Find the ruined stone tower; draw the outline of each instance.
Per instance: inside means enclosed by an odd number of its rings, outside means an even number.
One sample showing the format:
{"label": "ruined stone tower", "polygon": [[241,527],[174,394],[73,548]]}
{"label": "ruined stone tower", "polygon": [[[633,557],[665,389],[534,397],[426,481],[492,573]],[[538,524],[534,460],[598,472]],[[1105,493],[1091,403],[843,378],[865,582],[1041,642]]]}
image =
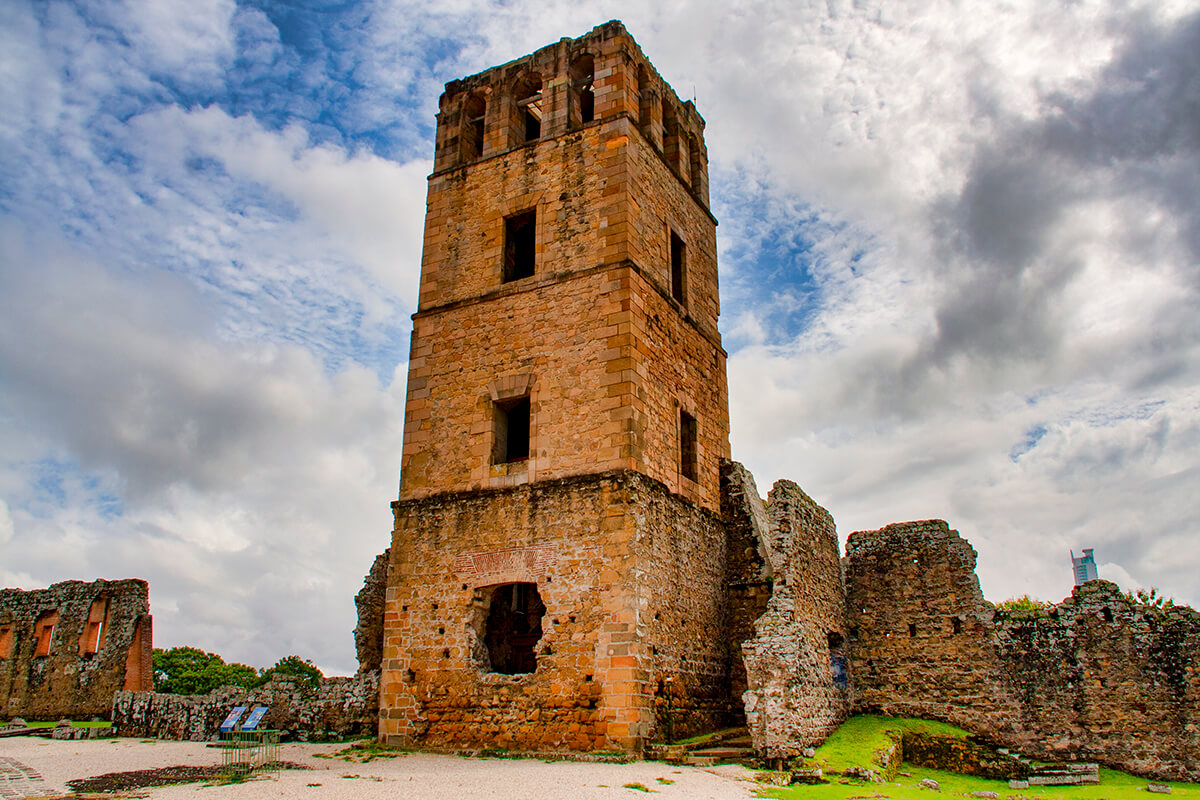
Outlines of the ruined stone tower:
{"label": "ruined stone tower", "polygon": [[691,103],[678,100],[619,22],[610,22],[577,39],[566,39],[499,67],[448,84],[440,102],[434,168],[429,185],[419,304],[412,337],[402,463],[384,616],[380,736],[388,743],[528,749],[639,749],[649,739],[684,736],[717,725],[729,709],[727,639],[723,630],[725,535],[720,519],[720,460],[729,457],[725,355],[719,339],[715,225],[709,209],[704,123]]}

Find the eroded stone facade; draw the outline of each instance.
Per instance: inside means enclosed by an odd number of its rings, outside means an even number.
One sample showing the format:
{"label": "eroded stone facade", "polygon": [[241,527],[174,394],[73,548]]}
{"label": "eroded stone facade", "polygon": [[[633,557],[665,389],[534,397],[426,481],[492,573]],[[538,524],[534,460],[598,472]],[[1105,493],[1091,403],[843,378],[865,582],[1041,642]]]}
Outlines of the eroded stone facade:
{"label": "eroded stone facade", "polygon": [[152,687],[152,620],[149,613],[148,586],[144,580],[65,581],[40,590],[0,589],[0,716],[38,720],[109,715],[114,694],[121,689],[142,690]]}
{"label": "eroded stone facade", "polygon": [[[832,516],[791,481],[778,481],[769,494],[765,508],[765,527],[758,529],[759,549],[752,549],[747,541],[742,557],[752,562],[757,554],[773,580],[765,611],[753,621],[754,634],[740,643],[748,685],[742,695],[747,726],[758,751],[771,758],[785,758],[799,755],[805,747],[820,743],[846,718],[850,705],[850,692],[847,636],[839,547]],[[747,497],[754,508],[757,497]]]}
{"label": "eroded stone facade", "polygon": [[851,535],[847,545],[847,598],[858,709],[899,716],[920,716],[954,723],[1032,757],[1056,760],[1093,760],[1141,774],[1184,780],[1200,780],[1200,614],[1189,608],[1158,609],[1130,602],[1112,582],[1092,581],[1076,587],[1063,603],[1035,612],[999,612],[982,597],[975,574],[975,550],[944,522],[936,520],[893,525]]}
{"label": "eroded stone facade", "polygon": [[377,724],[378,694],[378,672],[367,670],[350,677],[331,677],[323,679],[318,687],[312,687],[302,678],[281,674],[254,690],[226,685],[206,695],[187,695],[126,691],[117,692],[112,701],[112,724],[119,736],[201,741],[216,740],[222,722],[235,706],[265,705],[269,708],[260,725],[264,729],[278,730],[284,740],[322,740],[364,735],[373,732]]}
{"label": "eroded stone facade", "polygon": [[726,538],[720,519],[720,462],[729,456],[725,360],[719,337],[715,221],[709,210],[702,118],[667,86],[619,23],[614,22],[448,86],[440,104],[434,174],[430,177],[419,307],[414,318],[401,474],[384,615],[380,734],[387,742],[428,746],[640,750],[647,740],[709,729],[730,713],[723,591]]}

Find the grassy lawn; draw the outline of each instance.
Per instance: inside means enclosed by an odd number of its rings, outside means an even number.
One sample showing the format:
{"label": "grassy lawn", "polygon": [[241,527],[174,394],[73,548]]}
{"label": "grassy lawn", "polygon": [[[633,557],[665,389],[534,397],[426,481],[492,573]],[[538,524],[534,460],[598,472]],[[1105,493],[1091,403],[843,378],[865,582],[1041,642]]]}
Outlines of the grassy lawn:
{"label": "grassy lawn", "polygon": [[[876,783],[848,779],[843,784],[838,773],[852,766],[866,767],[879,772],[881,768],[878,753],[890,750],[892,746],[888,731],[918,730],[934,734],[966,737],[967,732],[942,723],[920,720],[862,716],[851,718],[817,749],[814,758],[806,760],[806,765],[821,767],[831,782],[827,784],[785,787],[763,786],[760,796],[790,800],[933,800],[939,795],[970,796],[974,792],[995,792],[1003,800],[1147,800],[1155,796],[1145,792],[1149,780],[1102,768],[1099,785],[1035,787],[1021,790],[1008,789],[1007,782],[966,776],[904,764],[892,782]],[[1172,789],[1171,798],[1182,796],[1200,800],[1200,784],[1167,783]],[[919,786],[920,781],[928,778],[937,781],[941,789],[937,792]]]}

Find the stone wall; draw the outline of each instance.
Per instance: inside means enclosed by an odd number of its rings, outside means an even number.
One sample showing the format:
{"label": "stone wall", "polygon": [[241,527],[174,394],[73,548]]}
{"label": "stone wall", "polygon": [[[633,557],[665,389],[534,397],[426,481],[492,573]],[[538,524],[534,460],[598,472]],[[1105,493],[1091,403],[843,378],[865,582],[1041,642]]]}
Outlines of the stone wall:
{"label": "stone wall", "polygon": [[262,687],[251,690],[234,687],[222,687],[207,695],[184,695],[126,691],[118,692],[112,702],[112,722],[118,736],[207,741],[217,737],[220,724],[235,706],[265,705],[270,707],[259,728],[280,730],[285,740],[320,740],[374,734],[377,723],[378,697],[378,671],[364,671],[353,677],[326,677],[316,689],[299,677],[277,674]]}
{"label": "stone wall", "polygon": [[[755,636],[754,622],[766,612],[773,586],[774,566],[769,556],[779,557],[768,545],[768,515],[751,473],[739,462],[725,461],[722,465],[722,517],[725,525],[727,558],[725,580],[727,632],[725,636],[729,651],[730,696],[739,700],[747,688],[745,663],[742,653],[742,643]],[[734,702],[734,710],[737,717],[744,720],[741,702]]]}
{"label": "stone wall", "polygon": [[[387,742],[431,747],[542,750],[640,750],[647,740],[691,735],[719,724],[728,712],[721,578],[724,572],[724,534],[719,518],[669,492],[661,484],[635,472],[624,471],[483,492],[465,492],[397,502],[385,631],[380,735]],[[489,598],[496,587],[516,583],[535,587],[544,606],[533,671],[506,675],[492,668],[485,640]]]}
{"label": "stone wall", "polygon": [[839,549],[832,517],[791,481],[778,481],[768,496],[765,551],[775,582],[765,613],[754,622],[755,636],[742,644],[748,687],[743,696],[747,725],[756,750],[767,757],[782,758],[799,755],[804,747],[822,742],[846,718],[849,707],[849,671]]}
{"label": "stone wall", "polygon": [[358,663],[358,673],[373,671],[378,672],[381,667],[383,634],[383,608],[386,596],[387,572],[390,556],[390,550],[386,550],[376,557],[360,591],[355,598],[358,621],[354,633]]}
{"label": "stone wall", "polygon": [[0,715],[35,720],[108,716],[114,695],[120,689],[142,690],[152,686],[152,621],[149,613],[148,586],[144,580],[65,581],[41,590],[0,590]]}
{"label": "stone wall", "polygon": [[[707,167],[702,122],[691,103],[681,103],[618,23],[611,23],[575,40],[563,40],[509,63],[449,84],[441,101],[435,169],[429,183],[420,292],[410,354],[400,498],[406,500],[447,492],[499,488],[580,474],[634,468],[715,513],[719,508],[719,461],[729,456],[725,360],[718,330],[716,223],[706,205]],[[494,453],[504,436],[497,423],[497,406],[522,397],[530,401],[529,457],[500,463]],[[505,281],[507,219],[535,212],[532,274]],[[535,75],[541,87],[541,135],[529,141],[512,139],[513,86]],[[569,65],[585,54],[595,60],[596,116],[586,123],[571,120]],[[483,153],[464,161],[461,157],[463,103],[485,102]],[[695,420],[694,471],[681,466],[681,412]],[[680,293],[674,293],[671,236],[683,243]],[[687,140],[689,157],[680,163],[662,140],[664,124],[675,142]],[[654,98],[643,123],[638,91]]]}
{"label": "stone wall", "polygon": [[1094,581],[1075,588],[1071,597],[1046,611],[999,613],[983,599],[974,573],[976,552],[941,520],[898,524],[851,535],[847,545],[847,599],[858,710],[901,716],[919,716],[953,723],[1034,758],[1053,760],[1092,760],[1140,774],[1183,780],[1200,780],[1200,614],[1189,608],[1156,609],[1130,603],[1111,582]]}

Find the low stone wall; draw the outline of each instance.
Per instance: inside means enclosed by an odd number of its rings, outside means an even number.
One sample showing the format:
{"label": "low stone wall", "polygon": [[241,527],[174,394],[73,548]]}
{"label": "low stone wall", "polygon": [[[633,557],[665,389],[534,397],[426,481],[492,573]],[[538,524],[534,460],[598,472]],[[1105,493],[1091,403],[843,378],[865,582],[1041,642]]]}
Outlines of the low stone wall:
{"label": "low stone wall", "polygon": [[939,736],[917,732],[905,732],[902,737],[903,760],[912,765],[996,780],[1025,780],[1030,774],[1029,764],[1016,757],[1002,754],[993,749],[962,738],[947,736]]}
{"label": "low stone wall", "polygon": [[269,708],[259,728],[281,730],[283,739],[310,740],[374,734],[377,726],[379,675],[378,671],[367,671],[353,677],[326,678],[316,690],[301,679],[279,674],[264,686],[251,690],[234,687],[222,687],[207,695],[180,695],[146,692],[118,692],[113,700],[112,721],[118,736],[200,741],[215,739],[221,723],[234,706],[265,705]]}

